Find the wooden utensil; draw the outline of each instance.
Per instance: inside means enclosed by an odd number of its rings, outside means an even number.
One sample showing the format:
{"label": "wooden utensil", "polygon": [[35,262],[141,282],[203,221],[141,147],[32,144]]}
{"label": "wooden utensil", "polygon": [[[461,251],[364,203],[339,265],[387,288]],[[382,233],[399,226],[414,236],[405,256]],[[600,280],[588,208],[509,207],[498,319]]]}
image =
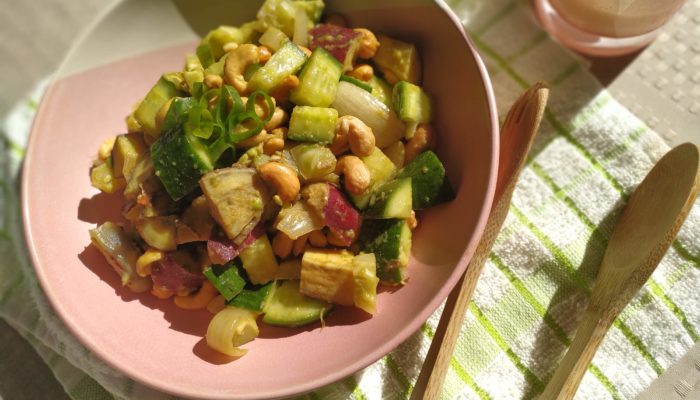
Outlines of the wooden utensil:
{"label": "wooden utensil", "polygon": [[540,398],[544,400],[564,400],[573,398],[584,374],[603,338],[617,316],[648,279],[671,244],[697,197],[700,180],[699,167],[700,154],[697,146],[687,143],[674,148],[661,158],[631,196],[614,229],[602,261],[589,303],[570,347]]}
{"label": "wooden utensil", "polygon": [[540,123],[548,97],[548,89],[544,83],[538,82],[523,94],[511,107],[501,128],[500,141],[499,165],[494,204],[482,237],[464,275],[448,297],[437,329],[412,394],[411,399],[439,399],[441,389],[464,318],[467,307],[470,301],[479,276],[493,244],[507,215],[515,185]]}

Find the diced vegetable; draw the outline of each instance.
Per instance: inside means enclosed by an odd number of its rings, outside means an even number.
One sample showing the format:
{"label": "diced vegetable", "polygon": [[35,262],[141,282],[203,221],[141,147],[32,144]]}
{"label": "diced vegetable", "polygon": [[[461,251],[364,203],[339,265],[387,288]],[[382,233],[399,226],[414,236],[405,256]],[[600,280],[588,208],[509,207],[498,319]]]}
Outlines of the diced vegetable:
{"label": "diced vegetable", "polygon": [[214,286],[218,291],[228,301],[232,300],[235,297],[242,291],[246,283],[244,278],[240,276],[239,269],[240,267],[234,260],[225,265],[212,265],[204,269],[203,274]]}
{"label": "diced vegetable", "polygon": [[308,31],[311,23],[308,16],[306,10],[302,7],[296,5],[301,3],[295,3],[293,42],[300,46],[308,46],[308,41],[309,35]]}
{"label": "diced vegetable", "polygon": [[406,177],[394,180],[383,185],[378,188],[372,193],[368,208],[364,213],[364,217],[368,218],[381,219],[401,218],[405,219],[410,217],[412,209],[412,195],[411,178]]}
{"label": "diced vegetable", "polygon": [[140,252],[134,241],[125,233],[121,227],[112,222],[105,222],[105,223],[89,231],[92,244],[105,256],[105,258],[119,276],[121,280],[122,285],[128,286],[133,292],[142,292],[150,289],[150,280],[139,276],[135,271],[136,263],[140,255]]}
{"label": "diced vegetable", "polygon": [[294,5],[299,8],[303,9],[306,13],[309,21],[310,26],[317,23],[320,19],[322,15],[325,5],[323,0],[292,0]]}
{"label": "diced vegetable", "polygon": [[300,237],[315,230],[323,229],[324,225],[324,221],[321,215],[318,214],[316,210],[305,201],[301,200],[294,203],[292,206],[283,208],[278,215],[275,227],[278,231],[282,232],[291,239],[295,240]]}
{"label": "diced vegetable", "polygon": [[92,186],[105,193],[114,193],[126,187],[126,183],[124,177],[116,177],[110,162],[104,162],[93,167],[90,172]]}
{"label": "diced vegetable", "polygon": [[254,169],[244,168],[221,168],[205,174],[200,181],[200,185],[208,202],[210,212],[214,218],[223,229],[227,236],[236,243],[242,243],[262,218],[265,206],[270,202],[271,197],[265,184]]}
{"label": "diced vegetable", "polygon": [[292,148],[290,152],[303,178],[307,180],[319,179],[331,173],[335,170],[337,160],[331,150],[327,147],[314,144],[300,144]]}
{"label": "diced vegetable", "polygon": [[266,63],[254,73],[249,82],[252,88],[270,93],[276,87],[287,77],[294,74],[299,71],[306,61],[306,56],[299,47],[290,41],[286,41],[282,47],[278,49]]}
{"label": "diced vegetable", "polygon": [[356,240],[359,234],[361,223],[361,219],[359,214],[341,192],[334,186],[327,184],[329,190],[327,203],[324,208],[324,214],[325,222],[331,231],[344,241],[344,245],[348,246]]}
{"label": "diced vegetable", "polygon": [[394,177],[396,173],[396,168],[392,161],[379,149],[376,147],[371,155],[364,157],[360,157],[370,171],[370,186],[366,193],[361,195],[351,195],[350,197],[357,208],[361,210],[365,209],[369,202],[372,192],[377,188]]}
{"label": "diced vegetable", "polygon": [[185,59],[185,65],[183,75],[184,78],[190,93],[192,93],[195,83],[203,82],[204,74],[204,68],[201,62],[196,54],[188,54]]}
{"label": "diced vegetable", "polygon": [[386,147],[383,151],[386,156],[390,159],[397,169],[399,169],[403,167],[405,160],[405,147],[403,141],[398,141],[390,146]]}
{"label": "diced vegetable", "polygon": [[390,219],[386,220],[366,220],[363,225],[360,237],[360,244],[362,251],[375,254],[377,270],[377,275],[383,283],[392,284],[403,284],[407,277],[406,271],[411,247],[411,231],[406,221],[402,219]]}
{"label": "diced vegetable", "polygon": [[315,49],[299,75],[299,86],[293,89],[290,94],[290,100],[298,105],[306,105],[320,107],[329,107],[335,98],[339,80],[343,72],[342,65],[330,54],[321,47]]}
{"label": "diced vegetable", "polygon": [[302,294],[336,304],[354,305],[354,279],[353,275],[354,267],[353,262],[354,258],[353,254],[346,250],[308,249],[304,253],[302,260],[301,277],[299,289]]}
{"label": "diced vegetable", "polygon": [[299,281],[293,280],[282,281],[276,289],[265,305],[263,321],[271,325],[288,326],[299,326],[311,323],[319,320],[332,309],[332,305],[317,299],[311,298],[300,293],[299,288]]}
{"label": "diced vegetable", "polygon": [[262,235],[249,246],[240,253],[240,257],[244,268],[247,273],[250,280],[253,284],[264,284],[275,279],[279,267],[267,235]]}
{"label": "diced vegetable", "polygon": [[161,77],[156,84],[152,87],[138,107],[134,112],[134,117],[138,123],[142,126],[145,133],[154,137],[158,137],[161,133],[156,129],[155,117],[158,112],[165,103],[172,98],[178,95],[179,91],[176,85],[163,77]]}
{"label": "diced vegetable", "polygon": [[290,140],[325,143],[331,143],[335,135],[335,128],[338,118],[338,114],[337,110],[330,108],[303,106],[296,106],[292,111],[287,136]]}
{"label": "diced vegetable", "polygon": [[216,60],[213,54],[211,47],[208,43],[201,43],[196,49],[196,54],[200,62],[205,69],[212,65]]}
{"label": "diced vegetable", "polygon": [[119,177],[123,176],[125,179],[129,179],[138,159],[145,151],[146,147],[141,133],[130,133],[117,136],[111,154],[113,171],[115,175]]}
{"label": "diced vegetable", "polygon": [[393,108],[392,99],[392,87],[385,81],[381,78],[374,74],[371,79],[367,82],[372,88],[371,94],[378,99],[388,107],[391,109]]}
{"label": "diced vegetable", "polygon": [[347,82],[357,86],[366,91],[371,93],[373,89],[373,87],[368,83],[355,78],[348,75],[341,75],[340,80],[341,81]]}
{"label": "diced vegetable", "polygon": [[354,271],[353,269],[354,289],[354,305],[370,314],[376,313],[376,291],[379,279],[376,275],[376,259],[374,254],[370,253],[363,253],[355,256],[353,261]]}
{"label": "diced vegetable", "polygon": [[376,146],[382,148],[391,145],[404,136],[405,130],[405,126],[387,106],[370,93],[348,82],[339,82],[335,99],[332,104],[333,108],[337,109],[340,116],[351,115],[358,118],[371,128],[375,136]]}
{"label": "diced vegetable", "polygon": [[284,32],[288,37],[292,37],[294,32],[294,24],[295,8],[292,2],[287,0],[265,0],[265,1],[257,13],[257,19],[269,26],[273,26]]}
{"label": "diced vegetable", "polygon": [[156,174],[173,200],[178,200],[190,193],[196,188],[202,175],[214,169],[214,163],[207,150],[196,137],[186,134],[182,126],[177,126],[160,137],[151,147],[151,152]]}
{"label": "diced vegetable", "polygon": [[406,81],[399,81],[393,88],[392,98],[395,110],[398,116],[406,125],[406,138],[410,139],[413,135],[419,123],[428,123],[431,119],[431,103],[430,99],[424,91],[418,86]]}
{"label": "diced vegetable", "polygon": [[239,357],[245,355],[247,351],[238,347],[252,340],[259,335],[259,330],[256,321],[257,314],[249,310],[236,307],[228,306],[216,314],[212,319],[209,324],[206,335],[206,341],[208,346],[221,353],[234,357]]}
{"label": "diced vegetable", "polygon": [[260,38],[260,43],[270,48],[274,52],[280,49],[289,39],[283,32],[274,26],[270,26],[263,34]]}
{"label": "diced vegetable", "polygon": [[210,47],[211,54],[215,62],[220,59],[224,53],[223,46],[228,43],[233,42],[241,44],[250,42],[254,32],[255,25],[245,24],[243,26],[237,27],[222,25],[211,31],[203,38],[202,43],[207,43]]}
{"label": "diced vegetable", "polygon": [[401,80],[405,80],[414,84],[419,85],[421,81],[422,70],[418,52],[414,44],[405,42],[379,34],[378,39],[380,45],[376,55],[372,58],[383,74],[385,79],[391,84],[394,84]]}
{"label": "diced vegetable", "polygon": [[360,47],[362,34],[352,29],[330,24],[319,24],[309,31],[311,38],[310,43],[310,47],[313,51],[317,48],[324,48],[334,56],[343,66],[343,71],[351,70]]}
{"label": "diced vegetable", "polygon": [[429,150],[420,154],[402,169],[398,172],[397,179],[409,177],[412,179],[413,191],[413,209],[424,209],[449,200],[453,198],[452,190],[445,176],[445,169],[438,157],[434,152]]}
{"label": "diced vegetable", "polygon": [[248,285],[235,297],[228,303],[229,305],[257,312],[262,312],[266,303],[274,292],[276,288],[276,282],[272,281],[264,285]]}
{"label": "diced vegetable", "polygon": [[149,246],[164,251],[171,251],[176,249],[176,216],[158,216],[139,219],[136,224],[136,228],[143,239]]}
{"label": "diced vegetable", "polygon": [[206,199],[204,196],[199,196],[192,201],[192,202],[179,219],[179,223],[185,225],[191,229],[197,237],[196,241],[205,241],[210,239],[215,222],[209,212]]}
{"label": "diced vegetable", "polygon": [[161,183],[155,173],[155,170],[152,162],[152,158],[146,152],[146,155],[138,160],[133,170],[124,190],[124,195],[126,199],[133,200],[142,192],[150,195],[159,191],[163,188]]}

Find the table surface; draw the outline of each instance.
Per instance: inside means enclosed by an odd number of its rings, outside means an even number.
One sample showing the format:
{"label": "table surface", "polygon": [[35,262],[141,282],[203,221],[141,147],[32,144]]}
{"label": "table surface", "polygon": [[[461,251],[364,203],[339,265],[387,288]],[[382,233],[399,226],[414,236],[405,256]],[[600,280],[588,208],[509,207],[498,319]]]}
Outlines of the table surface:
{"label": "table surface", "polygon": [[[651,46],[635,54],[611,59],[582,58],[593,73],[608,88],[612,95],[644,121],[672,145],[690,141],[700,144],[700,18],[700,0],[690,0]],[[44,0],[40,2],[15,2],[12,7],[0,7],[0,37],[13,39],[0,41],[0,58],[13,61],[0,64],[0,76],[14,78],[4,80],[0,104],[0,118],[11,111],[11,107],[40,81],[56,69],[72,43],[112,2],[101,0],[83,0],[67,2],[60,0]],[[0,319],[0,399],[68,398],[50,371],[27,342]]]}

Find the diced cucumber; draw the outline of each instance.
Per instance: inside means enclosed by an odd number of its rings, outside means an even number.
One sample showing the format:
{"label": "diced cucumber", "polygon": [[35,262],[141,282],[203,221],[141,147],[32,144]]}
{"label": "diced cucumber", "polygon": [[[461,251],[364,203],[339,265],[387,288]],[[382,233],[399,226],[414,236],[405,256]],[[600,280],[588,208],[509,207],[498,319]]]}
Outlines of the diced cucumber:
{"label": "diced cucumber", "polygon": [[149,246],[162,251],[172,251],[176,249],[176,216],[172,215],[166,216],[157,216],[142,218],[136,221],[136,228],[142,238]]}
{"label": "diced cucumber", "polygon": [[257,19],[268,26],[273,26],[281,30],[289,37],[293,36],[294,28],[294,18],[295,8],[292,2],[288,0],[266,0],[257,12]]}
{"label": "diced cucumber", "polygon": [[289,39],[281,30],[271,25],[262,35],[260,38],[260,43],[270,48],[274,52],[278,51]]}
{"label": "diced cucumber", "polygon": [[114,193],[126,187],[126,181],[124,177],[117,177],[114,172],[111,163],[105,162],[93,167],[90,172],[92,186],[105,193]]}
{"label": "diced cucumber", "polygon": [[292,0],[294,5],[303,9],[306,13],[311,23],[318,23],[322,15],[325,5],[323,0]]}
{"label": "diced cucumber", "polygon": [[122,285],[128,285],[133,292],[142,292],[150,289],[151,279],[140,277],[136,271],[136,264],[141,252],[137,245],[130,236],[125,233],[122,227],[112,222],[106,222],[89,231],[91,241],[96,248],[103,254],[108,262],[120,277]]}
{"label": "diced cucumber", "polygon": [[158,137],[161,132],[157,130],[155,119],[157,113],[166,102],[179,94],[178,87],[172,82],[162,77],[158,81],[149,91],[143,100],[133,114],[137,122],[142,126],[145,133],[154,137]]}
{"label": "diced cucumber", "polygon": [[370,174],[370,185],[368,190],[365,194],[359,195],[349,195],[353,203],[358,209],[362,210],[366,208],[369,202],[373,190],[377,188],[394,177],[396,173],[396,168],[392,161],[378,148],[375,148],[371,155],[361,158],[369,170]]}
{"label": "diced cucumber", "polygon": [[182,126],[178,126],[160,137],[151,147],[152,158],[156,173],[171,198],[176,201],[187,195],[199,185],[199,180],[203,174],[213,169],[214,165],[204,146],[200,143],[198,139],[184,133]]}
{"label": "diced cucumber", "polygon": [[292,90],[290,94],[290,100],[297,105],[307,105],[321,107],[329,107],[335,98],[339,80],[343,70],[342,64],[334,57],[323,48],[318,47],[313,52],[307,63],[304,66],[299,76],[300,81],[299,86]]}
{"label": "diced cucumber", "polygon": [[340,80],[341,81],[347,82],[357,86],[368,92],[372,93],[373,89],[373,87],[368,83],[355,78],[344,74],[345,75],[341,75]]}
{"label": "diced cucumber", "polygon": [[380,45],[376,55],[372,58],[383,74],[385,79],[391,84],[394,84],[401,80],[405,80],[415,84],[420,84],[422,72],[422,70],[418,52],[414,44],[405,42],[379,34],[378,39]]}
{"label": "diced cucumber", "polygon": [[383,151],[387,157],[391,160],[398,169],[402,168],[404,164],[405,160],[405,146],[403,142],[399,140],[392,145],[385,148]]}
{"label": "diced cucumber", "polygon": [[402,178],[394,180],[383,185],[378,188],[372,193],[368,208],[363,214],[366,218],[379,219],[383,219],[398,218],[405,219],[410,217],[412,209],[412,191],[411,178]]}
{"label": "diced cucumber", "polygon": [[212,52],[211,46],[207,43],[201,43],[196,49],[196,54],[199,59],[201,64],[203,68],[207,68],[215,62],[217,62]]}
{"label": "diced cucumber", "polygon": [[304,106],[295,106],[291,114],[287,136],[290,140],[310,142],[327,143],[332,142],[335,135],[335,129],[338,118],[338,111],[332,108]]}
{"label": "diced cucumber", "polygon": [[431,122],[431,103],[430,99],[424,91],[418,86],[403,80],[394,85],[392,96],[394,108],[399,118],[406,123],[407,129],[406,134],[406,138],[410,139],[413,135],[418,124]]}
{"label": "diced cucumber", "polygon": [[353,262],[354,268],[353,272],[354,286],[354,305],[370,314],[376,313],[376,290],[379,279],[376,275],[376,256],[372,253],[363,253],[355,256]]}
{"label": "diced cucumber", "polygon": [[244,289],[246,282],[239,272],[240,266],[238,262],[233,260],[225,265],[212,265],[204,269],[203,274],[214,286],[218,291],[228,301],[232,300],[235,297]]}
{"label": "diced cucumber", "polygon": [[388,219],[386,220],[366,220],[363,224],[360,236],[360,245],[363,252],[374,253],[377,265],[377,275],[382,282],[390,284],[403,284],[407,277],[406,270],[408,263],[411,247],[411,231],[406,220],[400,219]]}
{"label": "diced cucumber", "polygon": [[283,81],[287,77],[299,71],[306,61],[306,56],[299,47],[290,41],[288,41],[278,50],[274,53],[264,66],[257,70],[250,79],[249,83],[254,90],[261,90],[269,93]]}
{"label": "diced cucumber", "polygon": [[334,171],[336,166],[336,157],[328,147],[315,144],[301,144],[292,148],[290,152],[299,170],[299,172],[305,180],[311,180],[323,177]]}
{"label": "diced cucumber", "polygon": [[299,288],[299,281],[293,280],[288,280],[280,283],[266,303],[263,310],[264,314],[263,321],[271,325],[288,326],[299,326],[311,323],[319,320],[330,311],[332,305],[323,301],[309,297],[300,293]]}
{"label": "diced cucumber", "polygon": [[392,99],[392,87],[385,81],[381,78],[375,75],[373,75],[371,79],[367,82],[372,88],[372,95],[390,108],[393,108]]}
{"label": "diced cucumber", "polygon": [[240,257],[244,268],[247,273],[250,280],[253,284],[265,284],[275,279],[279,267],[267,235],[263,234],[241,252]]}
{"label": "diced cucumber", "polygon": [[258,312],[262,312],[266,304],[270,299],[276,288],[276,282],[272,281],[264,285],[248,285],[236,296],[232,300],[227,302],[228,305],[246,309]]}
{"label": "diced cucumber", "polygon": [[239,27],[237,27],[222,25],[211,31],[205,36],[202,42],[208,44],[214,61],[219,60],[224,53],[223,47],[228,43],[233,42],[240,44],[251,42],[255,31],[254,26],[250,22]]}
{"label": "diced cucumber", "polygon": [[146,146],[141,133],[130,133],[126,134],[118,135],[111,153],[112,166],[115,176],[119,177],[123,176],[128,180],[140,156],[145,152]]}
{"label": "diced cucumber", "polygon": [[396,179],[409,177],[412,179],[413,191],[413,209],[424,209],[446,201],[450,201],[453,197],[453,193],[448,181],[445,176],[445,169],[438,157],[433,151],[428,150],[418,155],[412,161],[399,171]]}

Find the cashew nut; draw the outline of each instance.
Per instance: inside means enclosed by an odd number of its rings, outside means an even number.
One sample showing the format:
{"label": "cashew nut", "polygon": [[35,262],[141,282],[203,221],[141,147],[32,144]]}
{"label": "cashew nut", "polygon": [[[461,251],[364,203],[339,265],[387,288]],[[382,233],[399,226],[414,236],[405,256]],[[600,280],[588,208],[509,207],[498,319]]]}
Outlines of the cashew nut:
{"label": "cashew nut", "polygon": [[218,75],[215,74],[205,75],[203,82],[208,88],[220,88],[223,84],[223,79]]}
{"label": "cashew nut", "polygon": [[336,129],[334,138],[332,142],[329,147],[331,151],[332,151],[334,155],[338,155],[344,153],[348,148],[348,137],[346,133]]}
{"label": "cashew nut", "polygon": [[282,150],[285,144],[283,138],[279,137],[273,137],[264,142],[263,147],[263,153],[267,155],[271,155],[278,151]]}
{"label": "cashew nut", "polygon": [[372,32],[367,29],[363,28],[358,28],[353,30],[362,34],[358,55],[360,58],[367,59],[374,57],[378,49],[380,44],[376,37]]}
{"label": "cashew nut", "polygon": [[241,94],[248,94],[250,91],[249,85],[244,76],[245,69],[250,65],[255,64],[260,62],[260,51],[258,46],[251,44],[243,44],[234,49],[229,52],[224,65],[224,78],[226,82],[231,85]]}
{"label": "cashew nut", "polygon": [[303,253],[306,247],[310,234],[311,233],[307,233],[307,234],[301,236],[294,241],[293,248],[293,252],[292,252],[294,256],[298,256],[302,253]]}
{"label": "cashew nut", "polygon": [[261,45],[259,48],[260,62],[263,63],[267,62],[270,58],[272,54],[271,49],[265,45]]}
{"label": "cashew nut", "polygon": [[348,155],[340,158],[336,165],[336,173],[341,173],[345,175],[344,184],[346,189],[352,194],[359,195],[365,192],[369,186],[371,176],[368,168],[361,159],[355,156]]}
{"label": "cashew nut", "polygon": [[239,47],[239,44],[235,42],[232,41],[225,44],[224,44],[222,48],[225,53],[227,53]]}
{"label": "cashew nut", "polygon": [[166,288],[153,284],[151,290],[151,294],[156,297],[160,299],[166,299],[174,295],[174,293]]}
{"label": "cashew nut", "polygon": [[290,167],[284,164],[277,162],[268,162],[259,166],[259,172],[263,180],[269,183],[275,187],[278,195],[283,202],[292,202],[297,196],[300,190],[300,183],[296,172]]}
{"label": "cashew nut", "polygon": [[226,300],[223,295],[218,295],[212,300],[208,303],[206,308],[210,313],[215,314],[222,310],[226,307]]}
{"label": "cashew nut", "polygon": [[272,244],[272,248],[275,255],[277,255],[280,259],[284,259],[288,257],[292,253],[294,241],[290,238],[284,233],[280,231],[278,231],[273,240]]}
{"label": "cashew nut", "polygon": [[270,131],[278,127],[284,123],[287,117],[286,111],[282,108],[276,107],[272,116],[270,120],[265,124],[264,128]]}
{"label": "cashew nut", "polygon": [[279,85],[272,90],[270,94],[275,100],[279,103],[285,102],[288,98],[291,90],[299,86],[300,83],[298,77],[294,75],[289,75],[282,80]]}
{"label": "cashew nut", "polygon": [[405,144],[405,163],[409,162],[424,150],[434,145],[434,136],[432,126],[425,124],[420,124],[417,128],[412,138]]}
{"label": "cashew nut", "polygon": [[414,230],[418,225],[418,221],[416,216],[415,211],[412,210],[410,216],[407,220],[407,223],[410,229],[410,230]]}
{"label": "cashew nut", "polygon": [[304,46],[301,46],[299,45],[300,50],[308,57],[310,57],[312,53],[312,51],[308,48]]}
{"label": "cashew nut", "polygon": [[316,231],[312,231],[309,235],[309,242],[310,242],[312,246],[320,248],[326,247],[328,243],[326,236],[321,230],[314,230]]}
{"label": "cashew nut", "polygon": [[373,67],[367,64],[360,64],[353,69],[345,73],[350,76],[365,82],[369,81],[373,77],[374,73]]}
{"label": "cashew nut", "polygon": [[375,137],[372,129],[359,119],[353,116],[346,115],[339,118],[336,128],[336,135],[346,135],[352,153],[361,157],[372,155],[375,147]]}
{"label": "cashew nut", "polygon": [[194,310],[205,308],[218,294],[217,289],[208,281],[204,281],[200,289],[195,294],[186,296],[176,296],[174,299],[174,303],[179,307],[183,309]]}

